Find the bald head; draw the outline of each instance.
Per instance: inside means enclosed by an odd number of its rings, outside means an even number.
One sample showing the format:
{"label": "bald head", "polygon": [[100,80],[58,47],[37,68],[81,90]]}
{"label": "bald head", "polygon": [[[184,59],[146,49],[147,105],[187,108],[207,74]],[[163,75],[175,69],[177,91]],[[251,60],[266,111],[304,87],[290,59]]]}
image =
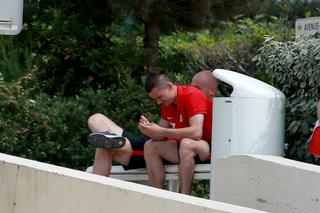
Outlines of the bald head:
{"label": "bald head", "polygon": [[217,94],[217,81],[215,77],[213,76],[212,72],[208,70],[204,70],[197,73],[193,76],[191,84],[201,90],[205,95],[211,99]]}

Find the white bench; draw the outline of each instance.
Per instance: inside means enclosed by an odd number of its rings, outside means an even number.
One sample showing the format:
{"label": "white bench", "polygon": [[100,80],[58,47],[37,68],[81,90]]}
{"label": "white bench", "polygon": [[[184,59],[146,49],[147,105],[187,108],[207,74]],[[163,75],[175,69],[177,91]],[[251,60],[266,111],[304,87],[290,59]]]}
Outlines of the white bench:
{"label": "white bench", "polygon": [[[144,168],[135,169],[129,170],[124,170],[122,166],[114,166],[116,165],[112,166],[110,177],[122,180],[129,181],[137,182],[142,181],[148,181],[148,177],[147,170]],[[166,175],[166,179],[168,182],[168,190],[176,192],[180,191],[179,190],[178,175],[178,165],[166,165],[165,167]],[[211,164],[197,164],[195,168],[194,176],[194,180],[204,180],[202,179],[210,180],[211,174],[210,169],[211,171]],[[92,166],[91,166],[87,168],[86,172],[92,172]]]}

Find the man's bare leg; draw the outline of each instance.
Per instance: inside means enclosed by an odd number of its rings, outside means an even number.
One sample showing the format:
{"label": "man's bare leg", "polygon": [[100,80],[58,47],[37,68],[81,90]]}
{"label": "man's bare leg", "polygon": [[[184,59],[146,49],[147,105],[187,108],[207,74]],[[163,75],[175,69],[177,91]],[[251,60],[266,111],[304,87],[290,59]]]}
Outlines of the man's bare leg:
{"label": "man's bare leg", "polygon": [[[127,165],[130,159],[132,151],[132,147],[127,139],[125,146],[119,149],[105,149],[97,148],[96,151],[94,163],[93,168],[93,173],[106,176],[109,176],[111,169],[113,159],[122,164]],[[100,132],[109,131],[118,135],[122,135],[123,129],[117,125],[111,120],[102,114],[97,113],[89,117],[88,121],[88,125],[89,129],[93,132]]]}
{"label": "man's bare leg", "polygon": [[148,173],[150,185],[157,188],[163,188],[165,177],[165,172],[163,160],[164,159],[168,161],[176,164],[179,163],[179,160],[177,148],[177,143],[175,142],[161,141],[155,141],[149,140],[144,146],[144,156]]}
{"label": "man's bare leg", "polygon": [[179,173],[180,189],[181,193],[191,195],[193,176],[194,178],[195,162],[194,157],[198,154],[200,158],[201,161],[205,161],[208,157],[210,152],[210,150],[209,146],[207,142],[202,140],[198,141],[197,141],[190,139],[186,138],[181,140],[179,150],[180,161],[179,168]]}

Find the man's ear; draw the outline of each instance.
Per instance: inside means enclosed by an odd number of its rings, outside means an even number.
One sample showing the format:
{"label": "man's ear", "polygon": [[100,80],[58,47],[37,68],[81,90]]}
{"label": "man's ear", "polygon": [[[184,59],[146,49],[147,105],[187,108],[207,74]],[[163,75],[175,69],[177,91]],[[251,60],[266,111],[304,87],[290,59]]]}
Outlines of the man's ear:
{"label": "man's ear", "polygon": [[171,82],[168,82],[166,83],[168,88],[169,89],[171,90],[173,88],[174,84]]}
{"label": "man's ear", "polygon": [[217,89],[213,88],[212,87],[209,91],[210,96],[215,97],[217,94]]}

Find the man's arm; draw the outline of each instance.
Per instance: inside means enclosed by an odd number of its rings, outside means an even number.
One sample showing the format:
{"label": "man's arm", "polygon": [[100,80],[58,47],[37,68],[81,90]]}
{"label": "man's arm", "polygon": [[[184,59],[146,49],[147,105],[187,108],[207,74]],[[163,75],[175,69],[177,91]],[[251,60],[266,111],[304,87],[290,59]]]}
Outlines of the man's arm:
{"label": "man's arm", "polygon": [[161,133],[167,137],[178,138],[189,138],[195,140],[200,140],[202,137],[203,126],[204,120],[204,115],[202,114],[198,114],[191,117],[190,116],[189,122],[190,126],[188,127],[176,129],[172,128],[164,128]]}
{"label": "man's arm", "polygon": [[160,121],[159,125],[152,123],[140,123],[138,128],[142,131],[141,132],[153,139],[162,140],[167,137],[172,138],[188,138],[196,140],[200,140],[202,136],[203,123],[204,119],[204,115],[202,114],[198,114],[191,117],[190,116],[189,122],[190,126],[188,127],[176,129],[174,128],[169,128],[169,124],[167,121],[161,120]]}

